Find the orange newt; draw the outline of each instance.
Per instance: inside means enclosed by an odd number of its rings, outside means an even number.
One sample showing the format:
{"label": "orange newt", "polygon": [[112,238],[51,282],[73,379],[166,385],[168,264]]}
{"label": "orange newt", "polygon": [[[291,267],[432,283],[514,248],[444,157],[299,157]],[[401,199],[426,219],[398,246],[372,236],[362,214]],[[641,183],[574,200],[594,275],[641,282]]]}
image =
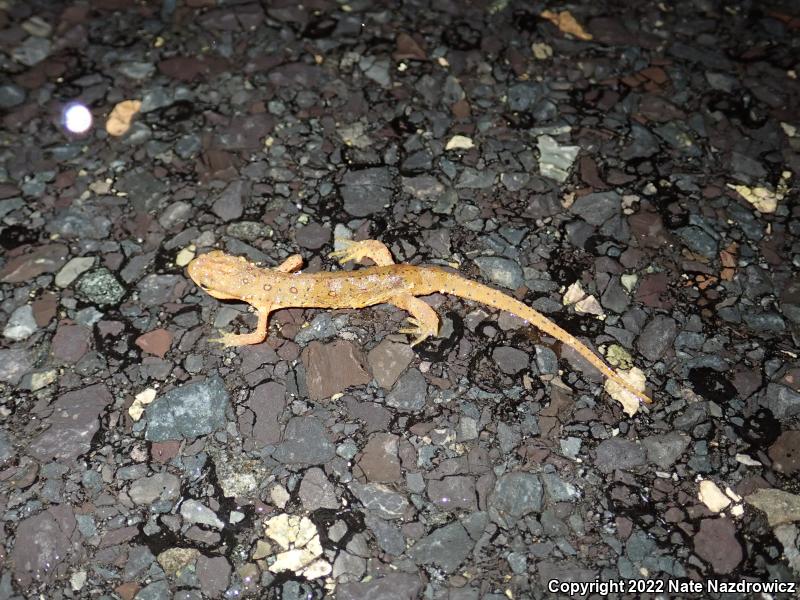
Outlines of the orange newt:
{"label": "orange newt", "polygon": [[644,403],[653,402],[646,394],[632,386],[584,344],[536,310],[500,291],[435,266],[419,266],[395,264],[388,248],[377,240],[354,241],[344,240],[345,248],[329,255],[342,263],[370,258],[377,265],[350,272],[299,273],[303,263],[301,255],[292,255],[274,269],[261,268],[241,257],[235,257],[219,251],[211,251],[192,260],[188,266],[189,276],[205,291],[215,298],[242,300],[253,306],[258,312],[258,323],[255,331],[245,334],[221,333],[221,337],[210,341],[220,343],[227,347],[261,343],[266,338],[269,313],[282,308],[360,308],[385,303],[392,304],[410,313],[410,326],[399,331],[414,336],[412,346],[439,332],[439,317],[431,307],[417,297],[437,292],[451,294],[514,314],[572,348],[603,374]]}

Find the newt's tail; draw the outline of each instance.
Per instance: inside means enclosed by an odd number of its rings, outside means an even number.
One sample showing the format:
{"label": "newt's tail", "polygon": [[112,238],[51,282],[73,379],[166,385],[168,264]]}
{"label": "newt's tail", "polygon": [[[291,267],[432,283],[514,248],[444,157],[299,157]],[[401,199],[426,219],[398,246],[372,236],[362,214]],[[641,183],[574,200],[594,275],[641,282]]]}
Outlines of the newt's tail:
{"label": "newt's tail", "polygon": [[544,332],[573,348],[604,375],[643,402],[649,405],[653,401],[644,393],[634,388],[583,343],[536,310],[500,291],[450,272],[438,269],[434,269],[436,284],[432,285],[435,289],[511,313],[525,320]]}

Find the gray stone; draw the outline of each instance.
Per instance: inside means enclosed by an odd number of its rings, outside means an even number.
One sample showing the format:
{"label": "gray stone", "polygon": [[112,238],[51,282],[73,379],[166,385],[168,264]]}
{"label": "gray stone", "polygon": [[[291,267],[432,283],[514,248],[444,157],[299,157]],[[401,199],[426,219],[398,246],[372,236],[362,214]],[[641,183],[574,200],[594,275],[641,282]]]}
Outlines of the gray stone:
{"label": "gray stone", "polygon": [[800,394],[785,386],[774,383],[769,383],[760,403],[761,405],[769,409],[777,419],[790,419],[800,414]]}
{"label": "gray stone", "polygon": [[0,466],[16,455],[12,438],[11,438],[9,433],[4,429],[0,429]]}
{"label": "gray stone", "polygon": [[427,383],[424,377],[417,368],[413,368],[403,375],[386,398],[386,404],[402,412],[416,412],[420,411],[425,407],[427,396]]}
{"label": "gray stone", "polygon": [[379,516],[384,519],[391,520],[402,518],[408,509],[409,505],[408,501],[404,496],[385,485],[380,483],[374,483],[362,484],[355,480],[350,483],[348,487],[364,506],[365,509],[373,511]]}
{"label": "gray stone", "polygon": [[554,473],[542,473],[541,478],[544,484],[544,488],[548,498],[554,502],[569,502],[577,500],[580,496],[580,491],[577,487],[563,479]]}
{"label": "gray stone", "polygon": [[677,333],[677,327],[676,322],[672,318],[665,315],[656,315],[645,327],[642,332],[637,341],[637,347],[642,355],[647,359],[651,361],[659,360],[667,351],[670,347]]}
{"label": "gray stone", "polygon": [[372,373],[379,385],[385,389],[390,389],[396,382],[402,372],[407,368],[414,358],[414,351],[408,344],[395,342],[384,339],[368,353],[367,359]]}
{"label": "gray stone", "polygon": [[134,599],[135,600],[169,600],[171,596],[170,588],[168,582],[164,580],[160,580],[149,584],[139,590]]}
{"label": "gray stone", "polygon": [[82,552],[79,542],[80,536],[72,507],[68,504],[53,505],[47,509],[20,521],[16,528],[14,546],[10,553],[10,563],[17,585],[26,590],[35,580],[37,585],[49,583],[66,575],[70,559]]}
{"label": "gray stone", "polygon": [[519,349],[509,346],[498,346],[493,351],[492,356],[499,369],[504,373],[510,375],[515,375],[528,369],[529,365],[529,359],[527,353]]}
{"label": "gray stone", "polygon": [[211,509],[195,499],[188,499],[181,504],[180,511],[182,517],[187,521],[192,523],[205,525],[219,529],[223,528],[224,524]]}
{"label": "gray stone", "polygon": [[126,289],[109,270],[104,267],[101,267],[85,274],[78,282],[76,286],[76,294],[82,299],[87,302],[98,305],[114,305],[120,302],[126,293]]}
{"label": "gray stone", "polygon": [[601,225],[613,217],[621,213],[621,196],[616,192],[611,191],[607,192],[599,192],[588,194],[577,199],[570,208],[570,211],[578,215],[589,224],[597,226]]}
{"label": "gray stone", "polygon": [[363,582],[338,584],[336,588],[336,600],[362,600],[366,598],[373,600],[415,600],[419,598],[424,587],[419,575],[400,572],[389,573],[389,574]]}
{"label": "gray stone", "polygon": [[541,511],[542,505],[543,487],[537,475],[524,472],[513,472],[502,475],[495,484],[494,489],[489,498],[489,504],[490,512],[496,516],[502,526],[511,525],[518,519],[528,514]]}
{"label": "gray stone", "polygon": [[169,391],[149,405],[146,410],[147,425],[145,439],[152,441],[191,439],[223,429],[226,424],[225,413],[229,406],[228,394],[220,376],[214,376],[203,381],[186,384]]}
{"label": "gray stone", "polygon": [[487,189],[492,187],[496,178],[496,173],[490,169],[479,170],[469,167],[465,167],[460,176],[455,186],[458,189]]}
{"label": "gray stone", "polygon": [[428,565],[440,567],[447,574],[454,572],[462,563],[470,553],[474,545],[465,528],[458,521],[439,528],[417,542],[406,554],[418,565]]}
{"label": "gray stone", "polygon": [[298,416],[288,420],[282,442],[273,453],[273,458],[279,462],[287,464],[305,464],[312,465],[325,463],[335,456],[335,446],[328,440],[323,423],[316,416]]}
{"label": "gray stone", "polygon": [[646,449],[648,461],[655,464],[662,469],[668,469],[672,467],[675,462],[686,450],[691,440],[686,434],[677,431],[673,431],[665,434],[648,436],[641,441]]}
{"label": "gray stone", "polygon": [[314,467],[308,470],[303,477],[299,490],[299,496],[305,510],[309,513],[321,508],[335,509],[339,507],[339,503],[334,485],[330,482],[322,469]]}
{"label": "gray stone", "polygon": [[95,385],[63,394],[52,404],[53,412],[45,421],[50,426],[45,431],[37,435],[27,448],[28,454],[42,461],[56,460],[73,460],[90,450],[92,439],[100,427],[99,418],[104,409],[114,400],[104,384],[95,384]]}
{"label": "gray stone", "polygon": [[393,178],[389,168],[385,167],[363,169],[347,171],[342,178],[341,194],[344,202],[344,210],[349,214],[355,217],[362,217],[381,212],[391,203],[393,194]]}
{"label": "gray stone", "polygon": [[47,58],[51,50],[51,43],[49,39],[32,36],[30,36],[21,44],[12,50],[11,54],[14,60],[26,66],[31,67],[37,64]]}
{"label": "gray stone", "polygon": [[497,284],[510,289],[516,289],[520,287],[524,284],[524,277],[522,269],[515,261],[500,257],[478,257],[474,261],[479,268],[483,277]]}
{"label": "gray stone", "polygon": [[177,300],[176,288],[180,285],[184,285],[186,280],[182,276],[166,274],[163,275],[151,274],[144,277],[137,285],[138,292],[140,301],[147,306],[156,306],[170,301]]}
{"label": "gray stone", "polygon": [[365,524],[373,534],[378,544],[383,551],[389,554],[395,555],[399,555],[404,552],[406,545],[406,540],[398,526],[391,522],[382,519],[367,511],[364,520]]}
{"label": "gray stone", "polygon": [[243,215],[244,209],[244,198],[246,191],[245,182],[241,180],[236,180],[228,184],[212,206],[212,212],[225,221],[232,221],[238,219]]}
{"label": "gray stone", "polygon": [[626,161],[637,158],[647,158],[657,153],[660,148],[658,138],[654,135],[645,127],[637,123],[633,122],[631,125],[630,135],[631,141],[621,154],[622,159]]}
{"label": "gray stone", "polygon": [[25,90],[16,85],[11,83],[6,83],[1,85],[0,86],[0,109],[7,109],[12,108],[21,104],[25,101],[26,95]]}
{"label": "gray stone", "polygon": [[135,504],[142,505],[149,505],[158,500],[171,502],[177,500],[180,495],[180,479],[172,474],[164,472],[140,479],[132,483],[128,491],[128,495]]}
{"label": "gray stone", "polygon": [[26,339],[32,335],[38,328],[33,312],[33,307],[29,304],[25,304],[14,310],[4,328],[3,333],[4,337],[13,341],[21,341]]}
{"label": "gray stone", "polygon": [[595,465],[602,471],[607,473],[617,470],[627,470],[645,464],[646,460],[646,454],[645,449],[640,443],[621,438],[615,437],[602,441],[597,447],[596,452]]}
{"label": "gray stone", "polygon": [[555,139],[548,135],[540,135],[537,139],[538,147],[540,155],[539,162],[539,169],[541,175],[562,183],[569,177],[569,172],[580,150],[580,146],[561,146]]}
{"label": "gray stone", "polygon": [[687,226],[676,230],[676,233],[690,250],[709,258],[716,258],[718,251],[718,243],[714,238],[701,228],[696,226]]}

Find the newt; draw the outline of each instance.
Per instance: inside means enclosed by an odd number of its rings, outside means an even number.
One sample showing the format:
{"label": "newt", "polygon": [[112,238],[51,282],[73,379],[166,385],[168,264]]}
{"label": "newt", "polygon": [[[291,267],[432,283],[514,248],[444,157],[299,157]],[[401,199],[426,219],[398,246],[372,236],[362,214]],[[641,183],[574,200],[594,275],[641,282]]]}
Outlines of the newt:
{"label": "newt", "polygon": [[435,266],[418,266],[395,263],[388,248],[377,240],[352,241],[341,240],[345,247],[329,255],[343,264],[349,261],[361,262],[366,257],[377,265],[353,271],[300,273],[303,262],[301,255],[292,255],[276,268],[262,268],[241,257],[236,257],[217,250],[198,256],[190,262],[187,268],[189,276],[202,289],[215,298],[241,300],[253,306],[257,311],[258,323],[254,332],[243,334],[221,332],[221,337],[209,340],[227,347],[261,343],[266,339],[269,313],[282,308],[360,308],[385,303],[391,304],[409,313],[409,326],[398,331],[413,336],[412,347],[439,332],[439,318],[434,309],[417,297],[437,292],[453,295],[514,314],[573,349],[604,375],[642,402],[649,404],[653,401],[643,392],[632,386],[583,343],[539,312],[503,292]]}

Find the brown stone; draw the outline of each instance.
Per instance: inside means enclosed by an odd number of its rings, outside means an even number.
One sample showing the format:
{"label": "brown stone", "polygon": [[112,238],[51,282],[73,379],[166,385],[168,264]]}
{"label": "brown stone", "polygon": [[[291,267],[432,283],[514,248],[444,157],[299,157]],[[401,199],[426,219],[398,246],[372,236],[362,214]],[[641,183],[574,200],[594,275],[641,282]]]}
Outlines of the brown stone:
{"label": "brown stone", "polygon": [[727,518],[704,518],[701,523],[699,532],[694,536],[694,548],[698,556],[710,564],[716,573],[722,574],[731,573],[742,560],[743,556],[742,548],[736,537],[736,528],[733,522]]}
{"label": "brown stone", "polygon": [[145,352],[159,357],[163,358],[170,349],[173,337],[173,334],[164,328],[151,331],[140,336],[135,340],[135,344]]}
{"label": "brown stone", "polygon": [[769,456],[773,463],[773,469],[788,475],[792,475],[800,470],[800,431],[793,430],[783,432],[771,446],[768,451]]}
{"label": "brown stone", "polygon": [[311,342],[302,353],[302,359],[306,369],[306,377],[309,396],[312,400],[317,401],[327,398],[352,386],[365,385],[370,381],[371,377],[364,367],[364,360],[360,353],[352,343],[342,340],[338,340],[328,344],[323,344],[317,341]]}

